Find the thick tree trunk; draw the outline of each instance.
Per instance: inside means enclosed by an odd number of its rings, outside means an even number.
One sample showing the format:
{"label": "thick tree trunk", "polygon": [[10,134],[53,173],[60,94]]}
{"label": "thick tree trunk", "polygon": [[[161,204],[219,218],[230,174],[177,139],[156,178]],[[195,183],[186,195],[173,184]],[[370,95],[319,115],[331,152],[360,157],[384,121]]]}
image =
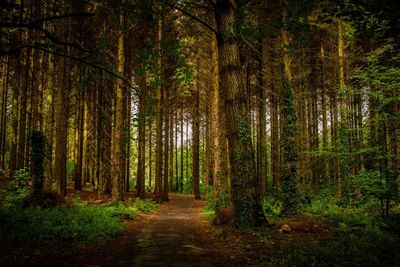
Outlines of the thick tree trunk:
{"label": "thick tree trunk", "polygon": [[56,134],[55,139],[55,175],[59,183],[59,192],[62,196],[66,196],[66,184],[67,172],[66,168],[67,162],[67,146],[68,126],[67,109],[68,105],[66,87],[64,83],[66,80],[66,60],[67,59],[63,58],[59,68],[61,75],[55,97],[55,117],[56,121],[55,130]]}
{"label": "thick tree trunk", "polygon": [[[339,90],[343,90],[345,88],[344,59],[344,43],[343,30],[343,26],[341,21],[339,21],[338,24],[338,63],[339,81],[338,86],[339,84]],[[342,136],[346,126],[346,98],[344,93],[339,91],[340,99],[340,115],[339,136],[337,136],[340,140],[338,141],[344,141],[345,136]],[[337,196],[341,197],[343,189],[343,178],[342,167],[340,163],[341,159],[337,159],[337,166],[334,168],[337,168]]]}
{"label": "thick tree trunk", "polygon": [[243,75],[241,67],[239,46],[236,39],[237,35],[235,26],[237,7],[235,1],[218,0],[215,14],[219,36],[218,37],[218,47],[221,84],[220,92],[226,92],[226,96],[224,100],[226,116],[226,125],[229,147],[229,156],[231,164],[231,184],[232,198],[235,214],[235,224],[240,227],[244,227],[253,226],[259,224],[261,209],[258,180],[255,171],[254,153],[252,147],[251,133],[250,114],[246,102],[247,97],[243,82]]}
{"label": "thick tree trunk", "polygon": [[[297,178],[297,168],[298,156],[296,140],[297,135],[298,123],[296,111],[294,105],[294,95],[292,87],[291,60],[288,52],[289,40],[289,35],[286,28],[282,28],[282,61],[283,65],[282,76],[281,114],[282,134],[282,184],[283,212],[284,214],[289,215],[296,212],[298,203]],[[285,25],[287,17],[287,2],[284,0],[282,7],[283,21]]]}
{"label": "thick tree trunk", "polygon": [[[157,112],[156,137],[156,169],[155,186],[154,199],[158,204],[162,201],[161,197],[162,191],[162,178],[163,168],[162,164],[163,156],[162,150],[163,142],[163,136],[162,132],[163,124],[163,86],[164,85],[160,84],[157,90]],[[157,63],[158,67],[159,75],[161,75],[161,48],[162,32],[162,28],[161,17],[158,20],[158,30],[157,28],[158,33],[157,40],[158,56]]]}
{"label": "thick tree trunk", "polygon": [[[119,78],[116,83],[115,100],[115,119],[113,147],[112,170],[112,193],[114,201],[118,201],[122,200],[122,193],[123,165],[122,145],[123,131],[123,89],[122,81]],[[121,31],[118,38],[117,59],[117,68],[119,74],[123,75],[124,69],[124,36]],[[121,10],[121,12],[119,20],[121,25],[123,25],[124,18]]]}
{"label": "thick tree trunk", "polygon": [[215,208],[219,209],[221,205],[221,201],[224,196],[223,193],[223,183],[222,179],[227,178],[222,176],[221,168],[220,145],[220,134],[221,130],[220,123],[221,122],[219,114],[220,114],[220,106],[219,83],[219,67],[218,60],[217,39],[216,34],[212,34],[211,41],[211,49],[212,71],[212,97],[210,109],[211,123],[213,143],[213,157],[214,197]]}

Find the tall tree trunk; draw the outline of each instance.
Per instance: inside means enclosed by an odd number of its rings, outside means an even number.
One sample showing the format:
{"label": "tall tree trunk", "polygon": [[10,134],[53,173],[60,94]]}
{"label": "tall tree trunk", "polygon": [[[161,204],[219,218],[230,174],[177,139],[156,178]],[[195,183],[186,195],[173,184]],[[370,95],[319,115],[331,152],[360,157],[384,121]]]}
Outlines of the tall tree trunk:
{"label": "tall tree trunk", "polygon": [[320,70],[320,74],[322,85],[321,100],[322,122],[322,139],[323,161],[323,170],[325,182],[330,180],[329,177],[329,164],[327,155],[328,151],[328,137],[327,114],[327,104],[326,97],[325,74],[325,52],[322,39],[321,37],[320,46],[320,62],[321,66]]}
{"label": "tall tree trunk", "polygon": [[220,92],[226,92],[225,99],[226,125],[229,147],[229,155],[231,166],[231,182],[232,199],[235,215],[235,224],[240,227],[244,227],[253,226],[259,224],[261,208],[260,197],[258,190],[258,178],[255,172],[254,154],[252,149],[250,113],[246,104],[246,91],[243,82],[243,75],[241,67],[240,54],[237,39],[237,34],[235,26],[237,8],[236,1],[218,0],[215,14],[219,36],[218,41],[219,64],[221,83]]}
{"label": "tall tree trunk", "polygon": [[108,81],[103,89],[104,93],[104,105],[103,112],[104,116],[102,140],[103,140],[102,152],[101,163],[101,169],[100,173],[104,182],[101,190],[103,194],[108,195],[112,193],[112,97],[112,93],[114,86],[112,82]]}
{"label": "tall tree trunk", "polygon": [[[25,59],[24,82],[22,89],[22,93],[20,96],[21,100],[20,102],[21,104],[19,112],[18,140],[17,151],[17,160],[16,169],[20,169],[25,167],[25,151],[27,143],[26,136],[27,114],[27,106],[30,76],[29,73],[30,71],[31,49],[26,49]],[[30,42],[30,33],[28,33],[28,42]]]}
{"label": "tall tree trunk", "polygon": [[67,109],[68,105],[67,96],[67,90],[64,82],[66,82],[66,71],[67,65],[66,58],[63,58],[59,68],[60,75],[58,87],[56,91],[55,100],[55,115],[56,121],[55,130],[56,134],[55,139],[55,175],[59,183],[59,192],[62,196],[66,196],[66,186],[67,172],[66,168],[67,162],[67,134],[68,130]]}
{"label": "tall tree trunk", "polygon": [[85,106],[84,102],[85,100],[84,93],[82,90],[80,93],[79,91],[78,102],[77,120],[78,136],[78,147],[76,164],[75,169],[75,179],[74,188],[77,190],[82,190],[82,166],[83,160],[84,138],[84,120]]}
{"label": "tall tree trunk", "polygon": [[48,58],[47,83],[47,91],[50,96],[46,99],[50,99],[49,107],[49,111],[46,117],[45,130],[48,140],[48,151],[47,155],[48,157],[45,178],[45,189],[52,190],[53,184],[53,162],[54,140],[55,118],[55,103],[54,103],[56,92],[55,94],[56,89],[55,82],[55,66],[54,68],[55,59],[54,55],[49,55]]}
{"label": "tall tree trunk", "polygon": [[[339,142],[343,142],[345,137],[343,134],[345,130],[346,122],[346,100],[344,92],[340,92],[340,91],[345,89],[345,78],[344,73],[345,69],[344,64],[344,45],[343,28],[342,21],[338,21],[338,61],[339,79],[339,83],[340,107],[340,119],[341,117],[339,128]],[[340,161],[342,160],[337,159],[337,194],[339,197],[342,195],[343,179],[343,173],[342,169],[343,167]],[[338,154],[336,157],[339,158]]]}
{"label": "tall tree trunk", "polygon": [[[212,186],[214,178],[213,177],[213,166],[212,153],[213,155],[212,148],[212,144],[213,140],[212,135],[212,130],[210,121],[211,115],[211,109],[208,104],[206,104],[206,112],[205,116],[206,120],[205,123],[205,136],[204,134],[205,142],[205,181],[206,185],[208,185]],[[206,98],[206,103],[211,103],[213,96],[213,87],[211,87],[211,92],[207,93]]]}
{"label": "tall tree trunk", "polygon": [[126,97],[127,101],[126,122],[125,120],[126,125],[125,130],[126,134],[125,135],[125,141],[126,145],[125,152],[126,150],[125,157],[125,171],[124,169],[125,175],[125,191],[129,193],[130,187],[130,165],[131,159],[130,161],[131,147],[131,117],[132,113],[131,108],[132,108],[131,97],[131,92],[129,88],[127,88]]}
{"label": "tall tree trunk", "polygon": [[169,180],[170,178],[169,186],[169,190],[171,191],[175,190],[173,188],[174,182],[173,177],[174,179],[174,154],[175,150],[174,143],[174,122],[175,122],[173,114],[173,109],[172,102],[170,106],[169,105],[170,110],[169,114],[170,118],[170,123],[169,130],[170,128],[169,139],[170,137],[169,144],[170,149],[169,154]]}
{"label": "tall tree trunk", "polygon": [[152,150],[152,135],[153,137],[152,130],[153,132],[152,125],[152,119],[150,116],[149,121],[149,131],[148,135],[149,143],[149,167],[148,165],[149,173],[149,190],[152,191],[152,165],[153,167],[152,161],[153,163],[152,157],[153,159]]}
{"label": "tall tree trunk", "polygon": [[199,89],[200,91],[199,84],[199,80],[196,87],[196,91],[192,92],[194,100],[194,105],[192,121],[192,171],[193,191],[196,199],[201,199],[200,194],[200,165],[199,159],[200,153],[199,149],[200,143],[200,108]]}
{"label": "tall tree trunk", "polygon": [[219,68],[218,59],[217,40],[217,36],[213,32],[211,39],[211,50],[212,72],[212,91],[211,96],[212,96],[210,109],[211,123],[213,143],[213,148],[212,152],[213,156],[214,197],[215,208],[217,209],[221,206],[220,203],[223,197],[221,175],[220,147],[220,121],[219,114],[220,110],[219,79]]}
{"label": "tall tree trunk", "polygon": [[[296,145],[297,125],[297,117],[294,105],[293,91],[291,83],[292,78],[291,69],[291,59],[288,53],[289,37],[287,30],[282,27],[282,59],[283,63],[282,78],[281,117],[282,125],[282,149],[283,151],[282,182],[283,212],[286,214],[293,214],[296,210],[298,202],[297,181],[297,149]],[[287,2],[284,0],[282,6],[283,21],[285,25],[287,17]]]}
{"label": "tall tree trunk", "polygon": [[[266,52],[264,48],[266,45],[266,41],[263,37],[258,41],[260,42],[259,49],[261,53],[258,60],[259,61],[258,84],[258,98],[257,102],[258,110],[257,109],[258,115],[257,140],[258,166],[260,189],[261,197],[265,197],[267,190],[267,145],[266,122],[266,104],[265,81],[264,73],[266,72],[265,66],[267,63]],[[259,26],[260,31],[265,27],[264,14],[260,13],[258,14]],[[261,11],[265,11],[264,9],[260,9]]]}
{"label": "tall tree trunk", "polygon": [[178,137],[179,119],[179,112],[178,107],[176,111],[175,130],[175,191],[178,192],[179,190],[179,168],[178,148]]}
{"label": "tall tree trunk", "polygon": [[[185,154],[185,159],[186,157],[185,166],[186,174],[185,179],[186,177],[186,183],[189,183],[190,181],[190,176],[189,171],[190,173],[189,166],[189,159],[191,158],[189,154],[190,146],[189,133],[189,129],[190,119],[188,118],[186,122],[185,141],[186,139]],[[193,194],[193,189],[192,192]],[[192,130],[193,132],[193,129]]]}
{"label": "tall tree trunk", "polygon": [[[157,112],[156,139],[156,169],[155,186],[154,199],[157,203],[161,203],[162,185],[162,178],[163,168],[162,164],[163,156],[162,152],[163,138],[162,130],[163,126],[163,86],[164,85],[160,84],[157,89]],[[159,78],[161,81],[161,52],[162,30],[162,25],[161,18],[158,18],[157,41],[158,58],[157,61],[158,71],[160,76]]]}
{"label": "tall tree trunk", "polygon": [[170,120],[169,113],[170,115],[169,104],[169,89],[170,91],[169,85],[166,85],[164,95],[165,95],[164,102],[164,125],[165,123],[164,130],[164,162],[163,175],[164,173],[163,182],[163,189],[162,200],[164,201],[168,201],[169,199],[168,195],[169,189],[169,148],[170,150],[169,143],[169,131],[170,123],[169,118]]}
{"label": "tall tree trunk", "polygon": [[181,173],[179,187],[180,187],[178,191],[183,192],[184,171],[184,117],[183,108],[181,108],[181,137],[180,135],[181,143],[181,160],[180,165]]}
{"label": "tall tree trunk", "polygon": [[140,77],[140,92],[139,99],[138,122],[138,158],[136,188],[137,192],[137,196],[141,198],[145,198],[145,151],[146,143],[145,132],[146,122],[145,118],[146,118],[145,108],[146,100],[146,81],[145,77]]}
{"label": "tall tree trunk", "polygon": [[[123,87],[122,82],[119,78],[116,82],[115,99],[115,119],[113,147],[112,168],[112,192],[114,201],[118,201],[122,200],[122,189],[123,169],[122,140],[124,132],[122,119],[123,115]],[[122,75],[124,74],[124,35],[121,30],[118,37],[117,60],[117,69],[119,74]],[[124,17],[121,9],[119,17],[119,24],[121,28],[124,23]]]}
{"label": "tall tree trunk", "polygon": [[3,75],[2,101],[1,112],[1,122],[0,129],[1,127],[0,136],[0,168],[3,169],[5,168],[5,160],[4,160],[6,148],[7,120],[7,116],[8,96],[9,74],[8,72],[9,68],[10,61],[10,57],[7,56],[4,64]]}

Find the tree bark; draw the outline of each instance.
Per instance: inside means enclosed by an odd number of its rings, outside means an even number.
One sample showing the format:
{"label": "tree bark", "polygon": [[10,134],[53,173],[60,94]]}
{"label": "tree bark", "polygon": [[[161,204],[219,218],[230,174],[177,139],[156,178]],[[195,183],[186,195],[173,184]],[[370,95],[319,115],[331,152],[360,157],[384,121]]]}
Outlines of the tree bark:
{"label": "tree bark", "polygon": [[[119,78],[116,82],[115,95],[115,119],[113,147],[112,170],[112,193],[114,201],[118,201],[122,200],[122,182],[124,169],[123,168],[122,142],[124,128],[123,130],[123,91],[122,82]],[[122,31],[120,31],[118,39],[117,58],[117,69],[119,74],[123,75],[124,71],[124,36]],[[119,20],[119,24],[121,28],[125,20],[124,19],[123,12],[120,10]]]}
{"label": "tree bark", "polygon": [[[163,156],[162,150],[163,140],[162,127],[163,129],[163,86],[161,83],[157,89],[157,112],[156,139],[156,169],[155,186],[154,199],[157,203],[161,203],[162,199],[161,200],[162,188],[162,178],[163,168],[162,164]],[[162,30],[162,25],[161,18],[158,18],[157,41],[158,58],[157,61],[158,71],[160,76],[159,78],[161,82],[161,52]]]}
{"label": "tree bark", "polygon": [[246,104],[247,96],[243,81],[243,75],[241,67],[240,54],[237,39],[237,31],[235,27],[237,7],[236,1],[220,0],[217,3],[215,15],[217,24],[217,29],[219,34],[218,39],[219,66],[221,82],[220,92],[226,92],[225,100],[226,125],[229,147],[229,156],[231,164],[231,182],[232,199],[235,215],[235,224],[239,227],[245,227],[258,225],[260,221],[261,204],[260,200],[258,180],[255,171],[254,153],[252,147],[251,132],[250,113]]}
{"label": "tree bark", "polygon": [[164,129],[164,162],[163,175],[164,173],[163,182],[163,189],[162,200],[165,201],[169,201],[168,192],[169,194],[169,148],[170,150],[169,143],[169,134],[170,120],[169,113],[170,115],[169,104],[169,89],[170,91],[169,85],[166,85],[164,95],[165,93],[164,104]]}
{"label": "tree bark", "polygon": [[140,92],[139,99],[138,122],[138,154],[137,175],[136,186],[137,196],[141,198],[145,198],[145,151],[146,147],[145,128],[146,127],[145,120],[146,116],[145,112],[146,96],[147,92],[146,91],[146,82],[145,77],[140,77]]}
{"label": "tree bark", "polygon": [[192,93],[194,100],[194,106],[192,118],[192,162],[192,174],[193,188],[193,192],[195,196],[195,199],[201,199],[200,194],[200,165],[199,159],[200,153],[199,149],[200,143],[200,112],[199,89],[199,82],[197,82],[196,90]]}

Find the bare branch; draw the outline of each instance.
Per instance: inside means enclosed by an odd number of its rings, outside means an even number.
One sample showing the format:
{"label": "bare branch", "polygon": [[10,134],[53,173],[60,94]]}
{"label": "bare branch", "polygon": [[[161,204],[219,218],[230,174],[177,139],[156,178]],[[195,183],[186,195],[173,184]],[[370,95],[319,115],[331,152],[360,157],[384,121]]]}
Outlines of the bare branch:
{"label": "bare branch", "polygon": [[89,52],[89,50],[77,44],[71,43],[66,42],[58,38],[49,31],[41,27],[35,23],[19,23],[5,22],[1,22],[0,24],[0,28],[17,28],[24,29],[22,28],[28,29],[32,29],[37,30],[43,33],[46,38],[47,38],[54,43],[65,46],[69,46],[83,51],[85,52]]}
{"label": "bare branch", "polygon": [[55,51],[53,51],[44,47],[38,46],[31,46],[29,47],[34,48],[54,55],[76,60],[84,64],[103,71],[121,80],[127,84],[128,86],[134,90],[138,89],[132,85],[126,78],[102,66],[92,63],[86,59],[89,57],[78,57],[62,53]]}

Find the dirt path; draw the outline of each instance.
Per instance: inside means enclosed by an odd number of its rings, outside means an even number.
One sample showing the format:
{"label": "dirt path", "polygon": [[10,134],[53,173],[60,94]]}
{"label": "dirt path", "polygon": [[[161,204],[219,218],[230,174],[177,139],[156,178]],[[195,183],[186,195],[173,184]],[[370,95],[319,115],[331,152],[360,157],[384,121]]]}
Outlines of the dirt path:
{"label": "dirt path", "polygon": [[134,266],[213,266],[217,265],[216,259],[214,251],[210,251],[210,247],[203,238],[203,235],[208,233],[212,230],[206,221],[202,212],[204,205],[204,201],[199,201],[186,197],[180,197],[176,195],[171,195],[169,203],[163,206],[155,213],[147,217],[145,223],[137,237],[137,248],[133,260]]}

